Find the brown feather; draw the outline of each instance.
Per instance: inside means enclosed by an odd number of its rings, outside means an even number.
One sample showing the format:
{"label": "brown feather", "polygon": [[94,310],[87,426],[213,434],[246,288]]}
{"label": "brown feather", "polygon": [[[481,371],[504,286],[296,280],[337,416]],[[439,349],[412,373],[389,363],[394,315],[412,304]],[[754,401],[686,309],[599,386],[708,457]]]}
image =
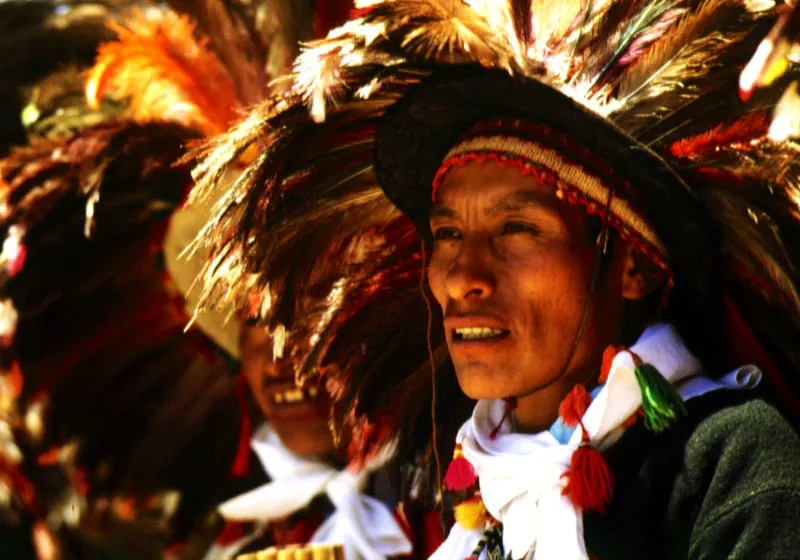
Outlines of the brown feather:
{"label": "brown feather", "polygon": [[[713,52],[730,44],[722,40],[722,46],[713,44],[719,42],[706,40],[695,46],[694,41],[705,33],[709,25],[723,17],[720,11],[731,7],[736,3],[732,0],[704,0],[697,10],[683,17],[672,30],[651,46],[621,78],[618,94],[619,98],[627,100],[638,93],[648,84],[660,79],[667,80],[668,78],[660,76],[668,69],[674,75],[693,70],[700,63],[692,65],[691,58],[707,55],[709,62],[713,61]],[[655,83],[650,95],[657,95],[658,83]],[[649,92],[643,92],[639,97],[647,97]]]}

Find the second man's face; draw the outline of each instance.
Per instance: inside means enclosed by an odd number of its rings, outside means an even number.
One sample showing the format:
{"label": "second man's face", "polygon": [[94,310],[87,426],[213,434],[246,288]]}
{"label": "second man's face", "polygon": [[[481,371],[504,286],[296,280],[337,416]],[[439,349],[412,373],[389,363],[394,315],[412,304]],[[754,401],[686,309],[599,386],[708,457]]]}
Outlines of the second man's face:
{"label": "second man's face", "polygon": [[328,423],[330,402],[325,391],[297,388],[291,368],[285,360],[273,360],[273,341],[262,326],[245,326],[242,330],[240,345],[242,373],[246,379],[257,404],[286,447],[295,454],[306,457],[312,456],[319,457],[335,454],[335,447]]}

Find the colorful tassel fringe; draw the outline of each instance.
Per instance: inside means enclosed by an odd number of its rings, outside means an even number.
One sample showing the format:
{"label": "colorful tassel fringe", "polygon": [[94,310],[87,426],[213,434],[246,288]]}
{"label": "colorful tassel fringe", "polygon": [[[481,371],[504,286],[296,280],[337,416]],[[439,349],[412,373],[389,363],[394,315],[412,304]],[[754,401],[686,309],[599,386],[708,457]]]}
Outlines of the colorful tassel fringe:
{"label": "colorful tassel fringe", "polygon": [[670,385],[655,367],[635,358],[637,365],[634,372],[641,391],[644,414],[644,420],[646,428],[654,432],[658,433],[666,429],[681,415],[686,415],[685,406],[680,396],[676,394]]}
{"label": "colorful tassel fringe", "polygon": [[[559,415],[566,426],[573,427],[580,425],[583,432],[583,443],[572,455],[569,470],[562,475],[567,481],[562,494],[569,497],[575,506],[584,511],[597,511],[603,514],[613,495],[614,479],[611,470],[602,454],[589,445],[590,438],[582,424],[582,419],[591,402],[591,397],[583,385],[576,385],[559,406]],[[666,429],[681,415],[686,414],[685,405],[667,381],[653,365],[644,363],[637,355],[631,352],[635,365],[634,373],[641,392],[643,406],[624,423],[627,428],[643,414],[646,428],[655,432],[660,432]],[[609,346],[603,353],[599,382],[606,383],[612,363],[617,354],[626,349],[618,346]]]}
{"label": "colorful tassel fringe", "polygon": [[453,460],[451,461],[444,478],[445,485],[449,490],[454,491],[466,490],[476,483],[477,479],[477,475],[472,465],[464,458],[461,445],[457,443],[454,453]]}
{"label": "colorful tassel fringe", "polygon": [[582,423],[582,419],[592,401],[591,396],[583,385],[576,385],[562,402],[559,408],[559,415],[563,423],[568,427],[580,426],[582,433],[582,444],[572,455],[569,469],[561,476],[568,480],[561,494],[569,497],[573,504],[578,508],[584,511],[605,511],[605,506],[610,502],[613,492],[613,475],[604,457],[596,450],[590,446],[590,437]]}

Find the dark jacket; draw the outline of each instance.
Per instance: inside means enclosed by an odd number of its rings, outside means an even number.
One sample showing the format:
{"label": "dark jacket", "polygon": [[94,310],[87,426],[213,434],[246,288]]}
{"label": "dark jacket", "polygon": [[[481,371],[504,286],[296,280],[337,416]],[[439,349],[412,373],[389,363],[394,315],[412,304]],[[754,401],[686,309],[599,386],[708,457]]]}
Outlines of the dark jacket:
{"label": "dark jacket", "polygon": [[664,433],[655,435],[645,430],[641,423],[628,431],[607,456],[616,480],[615,494],[606,514],[587,513],[584,518],[587,550],[600,560],[645,559],[676,559],[709,560],[723,559],[760,560],[800,558],[800,439],[792,427],[775,408],[746,391],[718,391],[687,402],[688,416]]}

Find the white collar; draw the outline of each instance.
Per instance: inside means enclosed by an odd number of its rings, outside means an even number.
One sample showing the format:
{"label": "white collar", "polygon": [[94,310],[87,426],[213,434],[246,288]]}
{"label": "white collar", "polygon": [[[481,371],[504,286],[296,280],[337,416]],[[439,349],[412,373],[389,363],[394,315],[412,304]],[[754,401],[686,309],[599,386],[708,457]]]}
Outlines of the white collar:
{"label": "white collar", "polygon": [[219,506],[220,513],[228,520],[268,522],[286,517],[304,508],[318,495],[326,493],[336,509],[313,535],[311,541],[317,543],[339,543],[345,545],[345,557],[349,559],[381,560],[388,557],[412,553],[412,545],[394,517],[390,509],[378,500],[363,493],[370,474],[382,467],[394,451],[390,446],[369,462],[361,473],[354,473],[347,469],[339,471],[325,463],[300,457],[286,448],[272,428],[265,423],[254,436],[250,444],[273,481],[227,501]]}

